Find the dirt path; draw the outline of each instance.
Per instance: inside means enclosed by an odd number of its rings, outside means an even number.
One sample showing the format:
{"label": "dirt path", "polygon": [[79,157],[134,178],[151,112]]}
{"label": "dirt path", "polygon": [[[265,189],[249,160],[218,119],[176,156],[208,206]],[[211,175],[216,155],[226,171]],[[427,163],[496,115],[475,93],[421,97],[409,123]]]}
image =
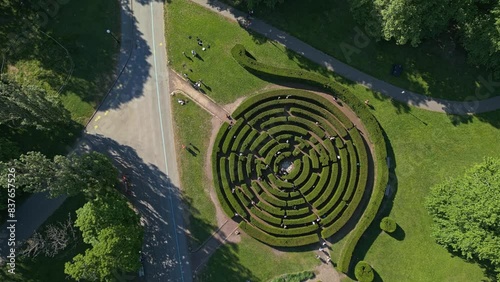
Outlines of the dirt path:
{"label": "dirt path", "polygon": [[199,105],[213,116],[217,118],[222,121],[226,121],[230,112],[223,107],[216,103],[213,99],[197,90],[191,85],[191,83],[184,79],[178,74],[172,70],[170,70],[170,85],[173,90],[171,95],[175,95],[177,93],[181,93]]}

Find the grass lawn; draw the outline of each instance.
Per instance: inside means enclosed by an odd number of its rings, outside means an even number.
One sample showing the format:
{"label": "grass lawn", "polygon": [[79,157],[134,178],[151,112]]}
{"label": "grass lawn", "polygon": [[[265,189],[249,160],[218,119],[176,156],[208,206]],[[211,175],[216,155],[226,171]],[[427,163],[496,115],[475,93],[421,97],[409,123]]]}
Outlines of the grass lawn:
{"label": "grass lawn", "polygon": [[[253,36],[240,28],[237,24],[198,6],[188,1],[173,1],[166,5],[166,35],[169,60],[173,69],[180,73],[187,73],[190,79],[194,81],[201,79],[210,88],[204,88],[208,95],[223,104],[233,102],[236,98],[253,92],[264,87],[267,83],[261,79],[253,76],[249,76],[247,71],[240,67],[231,56],[230,51],[236,42],[241,43],[250,48],[256,57],[263,61],[274,61],[277,66],[298,68],[302,63],[298,58],[288,59],[289,54],[284,47],[269,42],[261,43],[262,38],[255,35]],[[202,47],[198,45],[196,40],[197,35],[204,42],[205,46],[210,45],[209,49],[202,51]],[[195,50],[202,59],[191,57],[191,50]]]}
{"label": "grass lawn", "polygon": [[[361,100],[369,99],[374,108],[373,112],[380,122],[388,137],[391,149],[395,156],[393,160],[398,184],[395,198],[390,214],[398,223],[402,229],[395,238],[380,233],[377,221],[369,230],[354,254],[359,259],[364,259],[373,265],[378,277],[385,281],[479,281],[483,274],[478,266],[453,257],[444,249],[435,243],[431,236],[430,218],[422,204],[429,188],[449,177],[461,175],[466,169],[486,156],[497,155],[500,148],[500,111],[473,117],[454,117],[407,107],[384,98],[360,86],[348,85]],[[321,72],[320,67],[314,67],[298,56],[268,42],[256,41],[235,23],[230,22],[187,1],[174,1],[166,5],[169,18],[167,25],[168,50],[172,65],[178,72],[187,72],[193,80],[202,79],[212,89],[206,92],[220,103],[232,102],[238,97],[250,94],[268,85],[265,81],[255,77],[239,67],[229,54],[229,50],[237,43],[241,43],[259,60],[274,65],[295,68],[307,67],[312,70]],[[223,246],[210,260],[200,281],[265,281],[281,274],[313,269],[314,255],[301,252],[292,252],[277,254],[270,248],[244,235],[241,243]],[[202,116],[204,112],[191,104],[175,110],[177,125],[191,125],[193,129],[202,128],[201,117],[194,122],[189,118]],[[212,45],[208,51],[196,49],[204,61],[195,58],[191,61],[183,56],[182,51],[189,55],[190,49],[197,48],[195,36]],[[197,146],[201,146],[206,138],[204,134],[195,135],[189,131],[178,135]],[[213,222],[213,210],[198,207],[195,203],[193,207],[201,213],[195,217],[203,218],[208,222]],[[190,156],[185,162],[194,161],[192,178],[202,167],[197,158]],[[185,191],[203,191],[204,187],[190,188]],[[343,241],[339,241],[332,250],[338,250]],[[206,147],[199,147],[201,152],[206,152]],[[187,192],[188,198],[196,198],[191,195]]]}
{"label": "grass lawn", "polygon": [[[71,260],[76,255],[79,253],[83,253],[88,246],[84,244],[81,238],[81,233],[77,227],[76,229],[78,236],[77,241],[71,244],[63,251],[53,258],[40,255],[34,259],[24,258],[26,259],[19,259],[16,263],[16,274],[14,275],[8,273],[6,267],[3,267],[0,273],[0,281],[20,281],[24,282],[47,281],[66,281],[66,276],[64,273],[64,263]],[[75,196],[67,199],[56,211],[53,215],[49,217],[45,223],[41,226],[41,230],[49,224],[54,224],[66,221],[70,212],[73,222],[76,218],[76,210],[85,204],[85,198],[82,196]]]}
{"label": "grass lawn", "polygon": [[245,234],[241,234],[242,238],[241,242],[237,244],[227,244],[218,249],[211,259],[203,272],[199,276],[198,281],[203,282],[214,281],[250,281],[254,282],[261,281],[268,281],[274,277],[289,273],[294,273],[307,270],[311,271],[320,263],[315,257],[314,251],[280,252],[250,237]]}
{"label": "grass lawn", "polygon": [[[64,105],[71,113],[74,120],[83,125],[93,112],[97,104],[109,88],[111,84],[110,77],[115,68],[116,57],[119,47],[111,36],[106,33],[106,29],[111,29],[118,37],[120,32],[120,13],[118,1],[104,1],[92,0],[90,1],[70,1],[66,4],[59,5],[59,10],[48,18],[47,24],[38,31],[27,29],[22,24],[12,25],[5,25],[0,30],[0,34],[5,35],[11,32],[16,34],[26,31],[30,38],[26,43],[18,46],[8,54],[4,71],[23,85],[38,85],[46,89],[49,95],[59,95]],[[7,20],[19,23],[21,15],[28,17],[35,12],[26,5],[9,10],[5,0],[0,7]],[[5,47],[10,41],[2,41],[0,47]]]}
{"label": "grass lawn", "polygon": [[[498,123],[500,119],[500,111],[472,118],[465,123],[454,125],[450,123],[450,117],[413,108],[410,113],[399,113],[386,101],[378,101],[369,93],[360,89],[358,92],[363,99],[370,98],[375,109],[373,112],[382,125],[387,134],[394,152],[398,186],[393,207],[390,214],[398,223],[403,231],[400,240],[391,237],[384,233],[378,236],[366,255],[366,259],[385,281],[479,281],[482,271],[474,264],[465,263],[462,259],[452,256],[443,248],[436,244],[430,236],[432,222],[423,204],[430,187],[443,181],[447,178],[460,176],[475,163],[479,162],[486,156],[496,156],[500,150]],[[357,254],[362,255],[367,247],[361,247]],[[373,227],[370,232],[379,233]]]}
{"label": "grass lawn", "polygon": [[[195,103],[191,102],[183,106],[179,105],[176,101],[177,97],[174,97],[172,102],[173,110],[173,116],[177,117],[174,122],[176,141],[176,147],[179,152],[178,159],[180,170],[180,177],[182,186],[185,196],[185,200],[190,212],[190,231],[192,235],[190,244],[193,249],[206,240],[217,228],[217,222],[215,216],[215,209],[212,201],[210,200],[209,191],[210,186],[205,184],[209,182],[205,173],[204,167],[209,143],[211,128],[211,121],[212,116],[202,109]],[[188,150],[181,149],[183,144],[187,147]]]}
{"label": "grass lawn", "polygon": [[[270,9],[264,6],[255,9],[255,16],[266,21],[270,24],[287,32],[332,56],[368,74],[393,84],[425,95],[453,100],[461,100],[474,95],[476,88],[479,84],[479,76],[487,77],[491,74],[483,68],[467,65],[465,51],[460,47],[460,43],[454,44],[449,34],[445,34],[436,39],[426,41],[417,48],[409,46],[397,46],[394,41],[376,41],[372,39],[362,48],[351,56],[346,56],[342,50],[342,44],[348,44],[355,47],[354,40],[358,29],[365,33],[362,27],[355,22],[351,14],[348,1],[334,0],[288,0],[286,4],[276,5],[276,9]],[[398,78],[389,74],[393,63],[403,64],[404,70],[403,74]],[[226,2],[235,3],[242,11],[246,11],[245,1],[239,0],[226,0]],[[481,95],[488,93],[487,89],[482,89]]]}

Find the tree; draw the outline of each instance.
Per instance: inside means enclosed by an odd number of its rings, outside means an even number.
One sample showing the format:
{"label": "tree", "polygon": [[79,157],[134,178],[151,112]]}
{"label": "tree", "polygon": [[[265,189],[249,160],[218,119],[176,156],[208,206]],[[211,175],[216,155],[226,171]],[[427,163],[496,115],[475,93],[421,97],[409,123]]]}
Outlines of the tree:
{"label": "tree", "polygon": [[421,0],[414,1],[406,0],[351,0],[351,8],[357,20],[364,24],[366,29],[373,36],[382,38],[386,40],[394,39],[397,44],[404,44],[409,43],[413,46],[417,46],[425,38],[433,37],[446,29],[451,16],[449,7],[446,2],[435,0],[431,1]]}
{"label": "tree", "polygon": [[5,125],[12,128],[27,127],[32,127],[38,130],[47,130],[62,125],[67,125],[72,121],[69,112],[65,109],[57,98],[50,96],[42,89],[35,86],[21,86],[15,82],[3,76],[0,79],[0,107],[3,111],[0,111],[0,125]]}
{"label": "tree", "polygon": [[497,279],[500,279],[500,158],[487,158],[483,163],[476,165],[466,172],[464,176],[454,179],[450,179],[431,188],[426,204],[428,210],[434,221],[433,235],[438,243],[469,260],[477,261],[490,270],[493,269],[497,274]]}
{"label": "tree", "polygon": [[84,242],[91,244],[91,248],[86,250],[84,254],[79,254],[72,259],[72,261],[65,264],[65,273],[69,275],[75,280],[79,280],[83,279],[93,281],[115,281],[114,273],[119,270],[127,272],[137,271],[140,267],[139,258],[139,253],[142,244],[143,230],[139,223],[139,217],[128,205],[126,201],[116,192],[112,192],[107,195],[90,201],[77,211],[77,219],[74,224],[82,231],[82,235]]}
{"label": "tree", "polygon": [[[87,198],[95,198],[97,194],[105,193],[113,189],[118,177],[118,172],[109,159],[104,155],[96,152],[86,153],[81,155],[59,156],[55,156],[53,161],[52,161],[39,152],[30,152],[22,155],[17,159],[12,160],[3,166],[16,168],[17,173],[21,174],[24,177],[16,178],[17,184],[23,191],[32,193],[48,191],[52,197],[56,197],[60,195],[74,195],[78,193],[84,193]],[[5,169],[0,174],[1,183],[7,183],[7,174]]]}
{"label": "tree", "polygon": [[[500,68],[500,1],[496,1],[496,4],[487,5],[487,3],[483,3],[483,5],[479,5],[475,2],[465,1],[466,2],[457,12],[456,19],[460,26],[461,32],[461,37],[464,48],[468,51],[469,61],[474,64],[483,65],[491,69]],[[482,1],[476,1],[480,4]]]}
{"label": "tree", "polygon": [[248,0],[246,1],[248,9],[252,9],[257,6],[261,4],[263,4],[270,8],[274,8],[276,5],[277,4],[283,3],[283,0]]}

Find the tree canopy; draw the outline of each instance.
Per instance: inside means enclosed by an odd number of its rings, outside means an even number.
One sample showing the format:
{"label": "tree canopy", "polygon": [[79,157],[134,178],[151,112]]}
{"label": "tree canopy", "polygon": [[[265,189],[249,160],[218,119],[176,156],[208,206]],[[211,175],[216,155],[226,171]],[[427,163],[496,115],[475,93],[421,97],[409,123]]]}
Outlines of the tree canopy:
{"label": "tree canopy", "polygon": [[464,47],[468,52],[471,63],[483,65],[493,69],[500,66],[500,0],[464,0],[442,1],[434,0],[430,1],[420,0],[351,0],[351,9],[358,22],[364,26],[368,34],[376,38],[388,40],[395,40],[397,44],[410,44],[417,47],[424,39],[433,37],[449,29],[453,29],[461,40]]}
{"label": "tree canopy", "polygon": [[126,272],[132,272],[137,271],[140,266],[139,259],[139,252],[141,248],[143,235],[143,230],[139,223],[139,217],[128,205],[126,200],[116,192],[111,192],[104,196],[100,196],[95,199],[88,202],[81,208],[77,212],[77,219],[74,224],[82,231],[83,241],[93,246],[86,250],[84,254],[79,254],[72,259],[72,261],[65,264],[65,273],[69,275],[75,280],[104,281],[116,281],[114,275],[118,270]]}
{"label": "tree canopy", "polygon": [[487,158],[484,162],[475,166],[466,172],[464,176],[446,181],[433,187],[427,200],[426,204],[434,222],[433,235],[438,243],[461,255],[468,260],[473,260],[482,264],[489,270],[495,271],[498,279],[500,278],[500,158]]}
{"label": "tree canopy", "polygon": [[41,130],[47,130],[59,125],[67,125],[72,121],[69,112],[65,109],[57,98],[49,95],[41,88],[34,86],[21,86],[14,81],[8,79],[3,76],[0,79],[0,107],[3,111],[0,111],[0,125],[4,125],[15,128],[20,127],[32,127]]}
{"label": "tree canopy", "polygon": [[[94,152],[77,155],[73,154],[68,156],[55,156],[53,160],[48,159],[46,156],[39,152],[29,152],[15,159],[3,164],[2,166],[16,168],[17,173],[22,174],[23,178],[18,178],[17,186],[24,192],[28,192],[32,193],[48,191],[53,198],[65,194],[70,196],[79,193],[83,193],[89,198],[95,198],[96,194],[101,194],[113,189],[117,180],[118,172],[109,159],[105,155]],[[0,179],[4,179],[1,183],[7,183],[6,178],[6,169],[0,173]]]}

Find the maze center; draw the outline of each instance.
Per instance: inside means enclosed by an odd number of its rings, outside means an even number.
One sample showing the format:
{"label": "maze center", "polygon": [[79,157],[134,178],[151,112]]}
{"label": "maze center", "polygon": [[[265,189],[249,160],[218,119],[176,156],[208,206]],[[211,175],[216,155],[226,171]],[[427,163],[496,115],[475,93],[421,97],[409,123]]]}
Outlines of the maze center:
{"label": "maze center", "polygon": [[265,243],[276,246],[300,246],[317,242],[322,238],[327,238],[335,234],[345,226],[359,206],[364,194],[370,190],[374,179],[369,179],[370,169],[367,147],[361,133],[339,108],[318,94],[300,90],[276,90],[254,96],[243,102],[233,113],[234,123],[222,125],[214,144],[212,159],[215,187],[221,206],[227,215],[240,222],[240,228],[248,234]]}
{"label": "maze center", "polygon": [[293,164],[294,159],[290,158],[287,158],[285,159],[279,163],[278,168],[279,166],[280,171],[285,172],[287,173],[285,174],[289,174],[293,171],[294,167],[294,162]]}

